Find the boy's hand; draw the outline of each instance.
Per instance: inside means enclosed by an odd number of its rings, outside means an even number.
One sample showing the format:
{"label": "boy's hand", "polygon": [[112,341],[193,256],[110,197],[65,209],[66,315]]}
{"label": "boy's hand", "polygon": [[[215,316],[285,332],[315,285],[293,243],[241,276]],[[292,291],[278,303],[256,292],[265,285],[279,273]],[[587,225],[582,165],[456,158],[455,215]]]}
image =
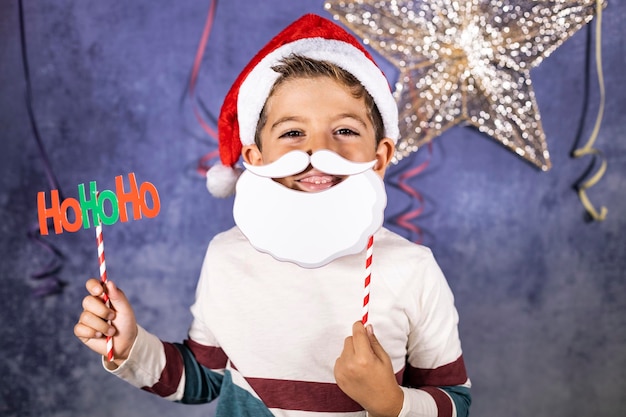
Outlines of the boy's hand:
{"label": "boy's hand", "polygon": [[[107,307],[103,300],[104,288],[101,282],[95,279],[91,279],[86,282],[86,287],[90,295],[84,297],[82,305],[84,309],[74,329],[74,333],[87,347],[106,357],[106,335],[113,336],[114,362],[118,365],[128,358],[129,353],[137,335],[137,325],[133,310],[128,300],[122,291],[116,287],[112,281],[108,281],[106,288],[112,308]],[[111,326],[106,320],[111,320]]]}
{"label": "boy's hand", "polygon": [[346,338],[343,351],[335,364],[334,372],[337,384],[346,394],[365,408],[371,417],[397,417],[402,409],[404,395],[396,380],[389,357],[375,336],[371,325],[366,329],[360,321],[353,324],[353,336]]}

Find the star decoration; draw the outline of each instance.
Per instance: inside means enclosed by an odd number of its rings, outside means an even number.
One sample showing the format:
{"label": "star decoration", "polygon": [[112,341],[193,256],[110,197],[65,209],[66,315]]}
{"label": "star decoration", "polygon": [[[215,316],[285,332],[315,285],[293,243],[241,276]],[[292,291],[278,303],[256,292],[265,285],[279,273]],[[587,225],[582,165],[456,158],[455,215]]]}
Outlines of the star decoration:
{"label": "star decoration", "polygon": [[401,135],[394,158],[396,163],[454,125],[465,122],[484,132],[521,157],[545,171],[552,166],[529,72],[594,16],[597,0],[349,0],[333,0],[325,2],[325,9],[400,70],[394,93],[399,106]]}

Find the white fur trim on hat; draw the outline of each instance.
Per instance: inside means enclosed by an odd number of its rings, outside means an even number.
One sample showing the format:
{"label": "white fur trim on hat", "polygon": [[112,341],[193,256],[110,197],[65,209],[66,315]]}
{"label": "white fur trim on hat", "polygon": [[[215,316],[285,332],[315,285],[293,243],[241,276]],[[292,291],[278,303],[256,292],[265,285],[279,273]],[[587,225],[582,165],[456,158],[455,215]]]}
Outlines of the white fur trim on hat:
{"label": "white fur trim on hat", "polygon": [[397,104],[392,94],[385,76],[372,60],[351,44],[342,41],[318,37],[300,39],[281,46],[264,57],[254,68],[243,82],[240,88],[237,100],[237,105],[240,139],[243,146],[254,144],[254,137],[260,114],[272,88],[279,75],[272,67],[277,65],[284,58],[294,54],[332,63],[347,71],[357,78],[372,97],[381,115],[384,124],[385,136],[396,142],[399,136]]}
{"label": "white fur trim on hat", "polygon": [[224,198],[234,194],[236,183],[241,173],[241,169],[234,167],[229,167],[217,162],[216,164],[209,169],[206,174],[206,184],[207,188],[212,195],[219,198]]}

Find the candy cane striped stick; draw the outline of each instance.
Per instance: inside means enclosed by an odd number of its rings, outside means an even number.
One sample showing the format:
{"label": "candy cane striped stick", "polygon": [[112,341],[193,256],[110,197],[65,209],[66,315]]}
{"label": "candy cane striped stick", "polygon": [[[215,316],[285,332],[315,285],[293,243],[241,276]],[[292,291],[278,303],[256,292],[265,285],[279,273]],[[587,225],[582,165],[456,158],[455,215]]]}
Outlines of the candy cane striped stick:
{"label": "candy cane striped stick", "polygon": [[368,241],[366,255],[366,277],[364,283],[364,293],[362,315],[362,322],[364,326],[368,323],[369,307],[370,292],[371,274],[371,270],[373,250],[373,234]]}
{"label": "candy cane striped stick", "polygon": [[[106,289],[107,277],[103,238],[102,229],[102,225],[99,218],[96,227],[96,239],[98,251],[98,255],[100,275],[101,281],[105,287],[105,291],[103,297],[105,303],[110,309],[111,305]],[[111,336],[107,336],[106,339],[107,357],[108,361],[113,361],[113,340]]]}

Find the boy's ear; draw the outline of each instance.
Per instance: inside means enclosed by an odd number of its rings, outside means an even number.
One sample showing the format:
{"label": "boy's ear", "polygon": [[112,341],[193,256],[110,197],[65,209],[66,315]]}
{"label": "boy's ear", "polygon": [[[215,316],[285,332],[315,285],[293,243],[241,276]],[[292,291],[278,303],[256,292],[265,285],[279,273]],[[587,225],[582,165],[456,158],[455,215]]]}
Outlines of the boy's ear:
{"label": "boy's ear", "polygon": [[393,141],[389,138],[383,138],[377,146],[376,155],[376,163],[373,169],[381,178],[384,178],[384,174],[387,167],[391,161],[395,152],[395,146]]}
{"label": "boy's ear", "polygon": [[247,145],[242,147],[242,157],[245,162],[250,165],[263,165],[263,160],[261,152],[258,148],[256,144],[251,145]]}

